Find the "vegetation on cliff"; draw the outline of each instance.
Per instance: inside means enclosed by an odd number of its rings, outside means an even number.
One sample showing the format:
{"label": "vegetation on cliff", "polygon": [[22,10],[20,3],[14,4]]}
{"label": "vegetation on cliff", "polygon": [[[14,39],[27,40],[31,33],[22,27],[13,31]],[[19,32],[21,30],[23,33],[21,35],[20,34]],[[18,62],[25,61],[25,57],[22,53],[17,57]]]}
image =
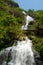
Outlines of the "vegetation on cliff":
{"label": "vegetation on cliff", "polygon": [[[28,14],[34,18],[34,21],[29,23],[28,28],[28,35],[30,39],[32,39],[33,44],[36,51],[38,51],[41,57],[41,60],[43,60],[43,10],[39,10],[37,11],[31,10],[29,9],[27,13]],[[29,32],[29,30],[30,30],[30,31]]]}
{"label": "vegetation on cliff", "polygon": [[15,40],[19,39],[20,36],[24,36],[23,31],[21,29],[22,24],[24,24],[24,16],[22,12],[22,9],[19,8],[19,5],[12,0],[0,0],[0,50],[3,48],[5,48],[9,46],[13,45],[14,41]]}

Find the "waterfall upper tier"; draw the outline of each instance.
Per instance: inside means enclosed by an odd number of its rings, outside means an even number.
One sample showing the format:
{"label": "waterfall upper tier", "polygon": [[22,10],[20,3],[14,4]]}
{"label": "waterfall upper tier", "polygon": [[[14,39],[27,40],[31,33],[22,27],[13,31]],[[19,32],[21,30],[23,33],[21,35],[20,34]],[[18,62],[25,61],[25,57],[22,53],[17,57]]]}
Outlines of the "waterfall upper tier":
{"label": "waterfall upper tier", "polygon": [[34,20],[31,16],[27,15],[23,10],[23,14],[26,15],[25,20],[25,22],[26,24],[22,26],[22,30],[27,30],[28,29],[28,25],[31,21],[35,21]]}

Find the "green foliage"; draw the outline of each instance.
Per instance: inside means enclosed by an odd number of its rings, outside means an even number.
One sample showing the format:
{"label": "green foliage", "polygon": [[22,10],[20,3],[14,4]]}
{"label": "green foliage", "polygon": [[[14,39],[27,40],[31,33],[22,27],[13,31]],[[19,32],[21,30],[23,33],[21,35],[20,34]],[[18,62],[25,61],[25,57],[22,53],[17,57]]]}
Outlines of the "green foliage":
{"label": "green foliage", "polygon": [[42,57],[43,57],[43,38],[37,37],[36,37],[32,40],[35,50],[39,52]]}
{"label": "green foliage", "polygon": [[37,23],[37,21],[38,19],[38,23],[41,25],[38,26],[43,26],[43,10],[41,10],[35,11],[30,9],[27,11],[27,15],[28,14],[34,18],[36,23]]}
{"label": "green foliage", "polygon": [[41,57],[42,60],[43,56],[43,10],[33,11],[35,10],[28,10],[27,14],[28,14],[34,18],[33,24],[31,26],[29,23],[28,28],[29,31],[30,29],[30,34],[28,35],[30,39],[32,39],[33,44],[36,51],[38,51]]}
{"label": "green foliage", "polygon": [[14,42],[14,40],[17,40],[21,37],[19,36],[24,36],[23,31],[21,29],[21,25],[24,24],[24,16],[22,12],[22,9],[20,9],[17,3],[16,3],[12,0],[0,0],[0,50],[7,47],[12,46]]}
{"label": "green foliage", "polygon": [[20,31],[21,32],[18,22],[17,22],[15,17],[8,15],[10,16],[7,16],[2,19],[1,18],[0,25],[0,48],[6,47],[12,45],[13,41],[18,38],[16,37],[19,36],[20,33],[21,35]]}
{"label": "green foliage", "polygon": [[7,4],[12,7],[19,7],[19,5],[15,2],[13,1],[15,0],[0,0],[0,3]]}

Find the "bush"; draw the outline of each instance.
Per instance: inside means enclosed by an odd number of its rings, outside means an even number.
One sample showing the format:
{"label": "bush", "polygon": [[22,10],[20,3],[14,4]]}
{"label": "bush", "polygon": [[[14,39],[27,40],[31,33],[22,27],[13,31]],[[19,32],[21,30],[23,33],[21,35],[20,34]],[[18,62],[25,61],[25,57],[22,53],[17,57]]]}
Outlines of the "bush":
{"label": "bush", "polygon": [[36,37],[32,40],[35,50],[38,51],[40,54],[42,60],[43,58],[43,38],[37,37]]}
{"label": "bush", "polygon": [[19,39],[20,36],[23,36],[23,32],[22,32],[19,24],[18,23],[17,19],[11,15],[7,15],[7,16],[1,19],[0,22],[0,49],[13,45],[14,41],[14,40]]}

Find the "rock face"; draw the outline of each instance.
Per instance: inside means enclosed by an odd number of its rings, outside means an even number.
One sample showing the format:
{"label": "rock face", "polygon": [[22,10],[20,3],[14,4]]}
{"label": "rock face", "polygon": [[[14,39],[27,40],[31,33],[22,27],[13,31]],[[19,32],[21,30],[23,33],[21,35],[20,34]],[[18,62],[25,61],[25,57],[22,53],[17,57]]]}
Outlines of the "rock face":
{"label": "rock face", "polygon": [[36,65],[43,65],[43,63],[40,58],[40,54],[36,51],[34,49],[34,54]]}

